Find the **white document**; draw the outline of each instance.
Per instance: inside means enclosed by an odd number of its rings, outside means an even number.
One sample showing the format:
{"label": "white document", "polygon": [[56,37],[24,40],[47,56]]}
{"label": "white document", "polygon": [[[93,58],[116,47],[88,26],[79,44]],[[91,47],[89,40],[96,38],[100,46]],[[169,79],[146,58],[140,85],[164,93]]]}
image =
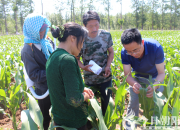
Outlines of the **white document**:
{"label": "white document", "polygon": [[90,60],[89,65],[94,65],[89,68],[96,74],[99,75],[101,73],[102,69],[99,65],[98,65],[92,60]]}

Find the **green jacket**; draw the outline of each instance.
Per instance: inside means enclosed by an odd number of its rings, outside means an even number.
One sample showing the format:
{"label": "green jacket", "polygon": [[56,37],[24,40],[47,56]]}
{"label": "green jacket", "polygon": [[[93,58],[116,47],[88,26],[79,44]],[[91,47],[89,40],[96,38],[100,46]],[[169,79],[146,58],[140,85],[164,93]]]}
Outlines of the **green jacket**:
{"label": "green jacket", "polygon": [[79,67],[76,58],[63,49],[58,49],[52,53],[48,60],[46,64],[46,70],[47,82],[49,90],[50,99],[52,104],[52,113],[54,118],[54,122],[59,125],[63,125],[69,127],[75,128],[79,128],[87,123],[87,119],[88,113],[87,106],[88,106],[86,102],[84,102],[84,96],[82,95],[84,88],[84,86]]}

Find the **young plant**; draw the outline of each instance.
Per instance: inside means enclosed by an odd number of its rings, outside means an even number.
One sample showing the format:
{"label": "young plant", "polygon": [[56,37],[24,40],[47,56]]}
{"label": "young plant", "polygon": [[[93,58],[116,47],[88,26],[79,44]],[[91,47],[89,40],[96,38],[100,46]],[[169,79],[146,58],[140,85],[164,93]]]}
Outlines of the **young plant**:
{"label": "young plant", "polygon": [[[146,84],[142,82],[138,81],[141,85],[142,87],[140,88],[140,92],[138,96],[139,96],[139,102],[141,105],[141,109],[143,109],[143,114],[148,120],[147,125],[151,123],[151,117],[155,116],[153,115],[160,117],[160,112],[161,114],[164,105],[163,103],[163,99],[157,95],[159,94],[154,91],[153,92],[153,97],[150,98],[146,97],[147,91],[148,91],[147,87],[150,85],[153,88],[154,85],[153,84],[152,76],[149,76],[149,79],[144,79],[147,80],[149,83],[150,84]],[[159,84],[157,85],[162,85],[166,86],[163,84]],[[142,76],[141,78],[143,78]],[[136,80],[138,80],[137,78]]]}
{"label": "young plant", "polygon": [[[39,106],[36,100],[32,95],[27,92],[24,91],[24,92],[29,98],[29,109],[25,110],[22,111],[21,114],[22,127],[20,128],[23,130],[43,130],[43,117]],[[51,116],[51,122],[49,127],[48,130],[55,130],[55,128],[59,127],[64,129],[65,130],[78,130],[75,128],[71,128],[64,126],[54,126],[53,115],[51,114],[51,110],[50,108],[49,112]]]}
{"label": "young plant", "polygon": [[37,102],[33,96],[26,92],[25,92],[29,98],[29,109],[25,110],[22,111],[21,114],[22,127],[20,128],[23,130],[38,130],[38,126],[40,129],[41,130],[43,130],[43,117],[41,111]]}
{"label": "young plant", "polygon": [[22,98],[18,95],[20,95],[20,88],[21,84],[17,85],[19,86],[11,86],[11,89],[8,91],[12,91],[10,93],[10,97],[8,98],[9,97],[6,98],[7,104],[7,108],[9,108],[12,114],[12,118],[13,126],[14,130],[17,130],[17,125],[19,124],[16,124],[16,111],[18,110],[19,106],[19,100]]}
{"label": "young plant", "polygon": [[93,127],[99,130],[103,130],[107,129],[109,130],[113,130],[115,129],[117,124],[118,124],[122,127],[120,128],[123,129],[123,127],[122,123],[125,106],[125,96],[127,91],[126,88],[126,77],[121,84],[119,80],[116,81],[115,79],[115,84],[116,84],[118,89],[116,90],[115,88],[111,87],[107,88],[110,89],[116,94],[115,99],[115,103],[112,98],[110,98],[108,106],[104,117],[102,116],[102,112],[101,108],[98,103],[97,100],[93,99],[90,99],[90,102],[91,106],[89,106],[89,115],[88,119],[92,122]]}
{"label": "young plant", "polygon": [[8,94],[6,96],[6,91],[1,89],[1,92],[0,97],[3,101],[5,107],[6,109],[6,107],[10,109],[12,116],[13,117],[9,119],[12,119],[12,123],[14,124],[12,124],[14,129],[17,130],[18,123],[17,125],[16,120],[16,113],[19,108],[19,107],[21,103],[21,96],[22,98],[21,89],[21,80],[19,79],[19,75],[17,71],[15,78],[16,82],[16,83],[10,87],[9,88],[7,91]]}

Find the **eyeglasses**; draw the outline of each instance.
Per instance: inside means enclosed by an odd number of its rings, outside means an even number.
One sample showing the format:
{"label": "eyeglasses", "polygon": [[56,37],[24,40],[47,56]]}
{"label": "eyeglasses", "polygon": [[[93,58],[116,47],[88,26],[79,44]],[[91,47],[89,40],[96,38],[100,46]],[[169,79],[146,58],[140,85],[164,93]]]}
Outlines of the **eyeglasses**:
{"label": "eyeglasses", "polygon": [[140,46],[140,48],[135,50],[131,52],[126,51],[128,52],[125,54],[130,55],[135,54],[136,55],[139,51],[140,53],[141,48]]}

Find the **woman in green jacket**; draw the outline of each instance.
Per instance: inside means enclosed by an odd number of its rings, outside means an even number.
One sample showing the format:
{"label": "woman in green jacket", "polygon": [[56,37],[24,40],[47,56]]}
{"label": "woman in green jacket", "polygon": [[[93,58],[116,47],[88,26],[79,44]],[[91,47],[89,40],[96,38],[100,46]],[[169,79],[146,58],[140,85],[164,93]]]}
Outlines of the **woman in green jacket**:
{"label": "woman in green jacket", "polygon": [[[53,37],[58,39],[60,42],[56,51],[51,54],[46,64],[46,68],[47,82],[49,90],[50,99],[52,104],[52,112],[55,124],[55,125],[76,128],[79,130],[87,130],[87,125],[86,127],[88,113],[87,106],[88,99],[93,98],[94,94],[90,89],[84,87],[84,84],[81,75],[77,60],[76,61],[76,56],[78,56],[83,45],[84,37],[85,39],[86,32],[81,26],[75,23],[70,22],[60,27],[51,30]],[[58,128],[55,130],[63,130],[62,128]]]}

